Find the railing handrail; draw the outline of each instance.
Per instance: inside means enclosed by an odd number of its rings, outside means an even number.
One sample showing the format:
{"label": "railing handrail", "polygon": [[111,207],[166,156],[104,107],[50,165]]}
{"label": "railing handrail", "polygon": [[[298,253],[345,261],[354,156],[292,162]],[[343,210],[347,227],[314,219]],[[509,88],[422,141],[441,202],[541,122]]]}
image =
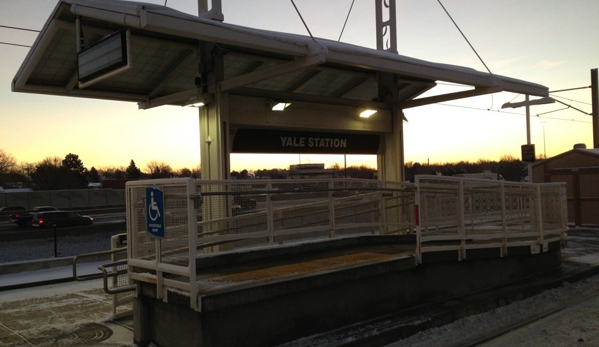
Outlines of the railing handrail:
{"label": "railing handrail", "polygon": [[82,281],[94,279],[102,278],[103,274],[99,273],[97,274],[91,274],[80,276],[77,275],[77,266],[79,259],[94,257],[102,255],[107,255],[114,254],[122,252],[127,252],[127,247],[120,247],[122,248],[111,249],[113,250],[101,251],[95,252],[77,255],[73,259],[73,263],[72,267],[73,273],[73,278],[78,281]]}

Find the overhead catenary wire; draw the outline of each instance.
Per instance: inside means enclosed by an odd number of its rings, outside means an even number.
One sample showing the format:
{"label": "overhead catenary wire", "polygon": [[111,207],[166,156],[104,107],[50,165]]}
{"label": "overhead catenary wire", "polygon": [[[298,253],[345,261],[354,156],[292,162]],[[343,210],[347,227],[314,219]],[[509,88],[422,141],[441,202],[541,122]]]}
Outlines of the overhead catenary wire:
{"label": "overhead catenary wire", "polygon": [[340,41],[343,34],[345,28],[350,15],[354,4],[355,2],[355,0],[352,0],[352,2],[347,15],[345,21],[338,39],[338,43]]}
{"label": "overhead catenary wire", "polygon": [[[4,28],[7,29],[24,31],[31,32],[39,33],[41,31],[39,30],[31,29],[19,27],[10,26],[4,25],[0,25],[0,28]],[[0,45],[5,45],[21,47],[30,48],[31,46],[32,45],[28,45],[15,43],[0,41]]]}
{"label": "overhead catenary wire", "polygon": [[557,99],[556,98],[578,103],[591,106],[593,104],[586,102],[580,101],[567,98],[558,96],[552,96],[553,99]]}
{"label": "overhead catenary wire", "polygon": [[558,100],[553,99],[557,102],[568,107],[569,108],[571,108],[584,114],[587,115],[591,116],[593,114],[590,112],[586,112],[579,109],[575,107]]}
{"label": "overhead catenary wire", "polygon": [[569,91],[579,90],[584,89],[588,89],[593,87],[591,86],[584,86],[586,87],[581,87],[565,89],[552,91],[549,91],[550,94],[553,93]]}
{"label": "overhead catenary wire", "polygon": [[462,31],[449,13],[445,7],[441,2],[441,0],[437,0],[440,5],[453,23],[467,43],[487,70],[492,76],[493,74],[481,57],[476,50]]}
{"label": "overhead catenary wire", "polygon": [[313,36],[307,25],[300,12],[293,0],[291,0],[291,2],[295,9],[302,22],[309,34],[313,41],[316,41]]}
{"label": "overhead catenary wire", "polygon": [[0,44],[5,45],[9,45],[13,46],[29,48],[33,46],[29,45],[18,44],[5,42],[4,42],[0,42]]}
{"label": "overhead catenary wire", "polygon": [[29,29],[25,28],[9,26],[4,25],[0,25],[0,28],[4,28],[16,30],[26,31],[39,33],[41,31],[39,30]]}
{"label": "overhead catenary wire", "polygon": [[[526,116],[521,113],[511,112],[499,110],[492,110],[483,108],[468,106],[459,105],[455,105],[443,103],[438,103],[437,105],[449,107],[468,109],[479,111],[483,111],[495,113],[507,114],[511,115]],[[534,115],[538,118],[548,119],[553,120],[568,121],[584,123],[592,123],[589,121],[585,121],[581,120],[571,119],[552,117],[541,117],[542,114],[550,113],[568,109],[569,107],[549,112],[541,113]]]}

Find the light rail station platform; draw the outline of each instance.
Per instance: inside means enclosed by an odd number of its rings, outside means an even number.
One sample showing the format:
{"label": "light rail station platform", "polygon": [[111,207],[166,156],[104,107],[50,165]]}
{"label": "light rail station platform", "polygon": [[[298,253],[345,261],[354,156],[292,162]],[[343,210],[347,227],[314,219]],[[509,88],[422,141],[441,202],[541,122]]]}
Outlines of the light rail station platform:
{"label": "light rail station platform", "polygon": [[[414,254],[415,238],[391,237],[366,237],[356,239],[332,241],[335,245],[312,244],[314,251],[304,245],[301,253],[294,254],[292,249],[281,249],[265,259],[257,258],[253,255],[237,254],[228,259],[213,259],[224,264],[198,272],[198,311],[190,310],[190,297],[175,290],[169,291],[159,300],[153,284],[140,283],[138,300],[135,313],[137,345],[150,341],[159,346],[245,346],[275,346],[291,340],[315,334],[436,301],[440,302],[507,283],[521,280],[540,273],[557,272],[561,265],[560,243],[551,244],[551,251],[539,254],[524,254],[499,258],[490,250],[484,258],[484,248],[476,260],[457,262],[457,256],[453,262],[444,261],[418,265]],[[269,252],[257,252],[263,257]]]}
{"label": "light rail station platform", "polygon": [[[136,289],[134,311],[135,343],[140,346],[156,345],[162,347],[195,346],[276,346],[291,340],[327,331],[433,302],[440,302],[536,276],[558,272],[562,264],[561,253],[567,227],[564,205],[565,195],[561,184],[540,185],[431,176],[419,176],[415,183],[395,183],[366,180],[269,180],[249,183],[241,181],[203,181],[177,179],[130,182],[127,187],[129,284]],[[152,199],[161,191],[160,214],[165,218],[149,227],[146,213],[152,213]],[[255,200],[255,207],[236,212],[230,204],[230,195]],[[148,231],[159,224],[164,225],[163,235],[155,236]]]}

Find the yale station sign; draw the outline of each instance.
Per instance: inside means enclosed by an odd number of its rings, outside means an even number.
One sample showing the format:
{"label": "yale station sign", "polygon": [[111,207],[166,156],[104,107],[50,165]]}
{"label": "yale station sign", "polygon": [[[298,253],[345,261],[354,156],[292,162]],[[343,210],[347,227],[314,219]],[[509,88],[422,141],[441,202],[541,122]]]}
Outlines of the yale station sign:
{"label": "yale station sign", "polygon": [[233,136],[233,140],[232,153],[300,153],[323,154],[378,154],[380,142],[380,135],[372,134],[357,134],[339,133],[271,130],[249,129],[235,129]]}

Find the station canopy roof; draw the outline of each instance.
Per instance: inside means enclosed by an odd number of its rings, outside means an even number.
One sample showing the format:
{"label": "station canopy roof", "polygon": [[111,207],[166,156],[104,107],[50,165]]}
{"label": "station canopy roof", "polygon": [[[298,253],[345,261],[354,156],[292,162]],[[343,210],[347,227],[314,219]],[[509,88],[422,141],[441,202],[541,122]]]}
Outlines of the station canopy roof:
{"label": "station canopy roof", "polygon": [[[11,84],[13,91],[112,100],[137,102],[140,108],[148,108],[164,105],[187,105],[216,88],[232,94],[255,96],[287,101],[301,101],[361,107],[390,108],[389,100],[381,100],[379,85],[382,76],[394,76],[400,107],[406,108],[501,91],[541,96],[548,96],[548,88],[538,84],[477,71],[469,68],[424,61],[396,54],[318,38],[249,28],[183,13],[161,5],[114,0],[60,0],[44,26]],[[129,68],[106,76],[91,83],[80,84],[78,71],[77,44],[77,17],[80,24],[80,31],[86,49],[108,35],[126,29],[129,33]],[[223,65],[216,66],[222,76],[217,84],[205,89],[197,85],[201,70],[215,50],[224,55]],[[469,86],[469,90],[427,97],[418,97],[436,86],[439,81]]]}

